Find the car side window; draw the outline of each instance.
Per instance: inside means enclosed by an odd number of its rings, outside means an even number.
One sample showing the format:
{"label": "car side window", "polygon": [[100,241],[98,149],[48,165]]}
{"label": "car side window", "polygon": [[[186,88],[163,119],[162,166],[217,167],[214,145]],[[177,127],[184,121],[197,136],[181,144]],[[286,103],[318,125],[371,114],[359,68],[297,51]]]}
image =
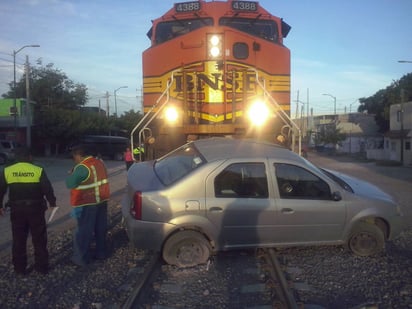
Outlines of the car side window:
{"label": "car side window", "polygon": [[215,196],[223,198],[268,198],[268,185],[265,167],[264,163],[235,163],[237,164],[232,164],[227,167],[216,177],[214,182]]}
{"label": "car side window", "polygon": [[281,198],[292,199],[319,199],[326,200],[331,199],[331,191],[329,186],[327,183],[317,176],[305,169],[295,165],[279,163],[274,163],[279,192]]}

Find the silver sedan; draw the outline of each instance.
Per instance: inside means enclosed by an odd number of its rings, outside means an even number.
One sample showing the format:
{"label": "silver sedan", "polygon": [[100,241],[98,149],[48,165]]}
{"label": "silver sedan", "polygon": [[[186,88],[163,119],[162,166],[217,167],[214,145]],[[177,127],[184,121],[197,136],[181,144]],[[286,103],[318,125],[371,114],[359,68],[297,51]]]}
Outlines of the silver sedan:
{"label": "silver sedan", "polygon": [[162,252],[163,259],[168,263],[182,267],[188,267],[207,262],[211,254],[221,250],[245,248],[311,245],[346,245],[355,255],[370,256],[383,251],[386,241],[398,236],[403,227],[403,215],[392,197],[378,188],[361,180],[317,167],[295,153],[277,145],[253,140],[243,140],[227,138],[210,138],[190,142],[157,160],[134,164],[127,173],[128,191],[122,202],[122,212],[125,219],[127,233],[131,242],[137,247]]}

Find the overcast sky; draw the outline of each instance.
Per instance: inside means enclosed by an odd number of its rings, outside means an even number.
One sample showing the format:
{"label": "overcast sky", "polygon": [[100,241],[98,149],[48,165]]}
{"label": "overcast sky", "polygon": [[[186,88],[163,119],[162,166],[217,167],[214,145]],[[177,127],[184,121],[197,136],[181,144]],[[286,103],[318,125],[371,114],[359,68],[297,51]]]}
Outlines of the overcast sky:
{"label": "overcast sky", "polygon": [[[40,59],[44,65],[52,63],[76,83],[83,83],[88,87],[90,99],[89,106],[98,106],[100,98],[102,107],[106,109],[106,102],[103,97],[108,90],[110,96],[110,112],[114,112],[113,90],[123,86],[129,87],[117,90],[117,106],[119,114],[130,109],[139,110],[142,84],[141,57],[142,51],[149,47],[149,40],[146,35],[151,26],[151,20],[159,17],[179,1],[167,0],[152,0],[148,1],[134,0],[109,1],[77,0],[1,0],[0,5],[0,95],[9,89],[7,84],[13,80],[13,51],[30,44],[39,44],[40,48],[25,48],[16,55],[17,71],[17,81],[22,75],[26,54],[33,65]],[[295,116],[297,93],[301,102],[309,104],[315,114],[333,114],[333,98],[321,94],[327,93],[336,97],[337,113],[343,113],[345,109],[354,111],[358,105],[357,98],[370,96],[412,71],[412,63],[398,63],[398,59],[412,61],[412,0],[348,0],[344,1],[324,0],[260,0],[260,4],[272,14],[283,18],[292,28],[284,43],[291,50],[292,60],[291,86],[292,116]]]}

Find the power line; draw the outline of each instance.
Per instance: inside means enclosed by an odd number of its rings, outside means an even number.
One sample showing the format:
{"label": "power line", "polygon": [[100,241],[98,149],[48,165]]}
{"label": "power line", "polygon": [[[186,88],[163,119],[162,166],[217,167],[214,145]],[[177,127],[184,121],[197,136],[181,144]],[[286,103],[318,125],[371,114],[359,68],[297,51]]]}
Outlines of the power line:
{"label": "power line", "polygon": [[0,57],[0,60],[7,62],[13,63],[13,60],[11,59],[12,60],[8,59],[7,59]]}

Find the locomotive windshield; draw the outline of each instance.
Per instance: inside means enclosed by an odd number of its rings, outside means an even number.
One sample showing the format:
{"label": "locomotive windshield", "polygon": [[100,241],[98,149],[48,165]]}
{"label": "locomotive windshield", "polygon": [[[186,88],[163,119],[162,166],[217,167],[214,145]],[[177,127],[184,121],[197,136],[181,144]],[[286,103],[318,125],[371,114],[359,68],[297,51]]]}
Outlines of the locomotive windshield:
{"label": "locomotive windshield", "polygon": [[202,27],[209,26],[213,25],[213,18],[205,18],[203,19],[198,19],[178,20],[163,22],[159,23],[156,28],[155,39],[155,43],[161,43],[173,39],[177,37],[198,29]]}
{"label": "locomotive windshield", "polygon": [[241,18],[228,18],[227,17],[219,19],[219,25],[223,26],[227,26],[243,32],[247,33],[256,37],[259,37],[270,41],[277,42],[279,37],[277,24],[271,20],[261,20]]}

